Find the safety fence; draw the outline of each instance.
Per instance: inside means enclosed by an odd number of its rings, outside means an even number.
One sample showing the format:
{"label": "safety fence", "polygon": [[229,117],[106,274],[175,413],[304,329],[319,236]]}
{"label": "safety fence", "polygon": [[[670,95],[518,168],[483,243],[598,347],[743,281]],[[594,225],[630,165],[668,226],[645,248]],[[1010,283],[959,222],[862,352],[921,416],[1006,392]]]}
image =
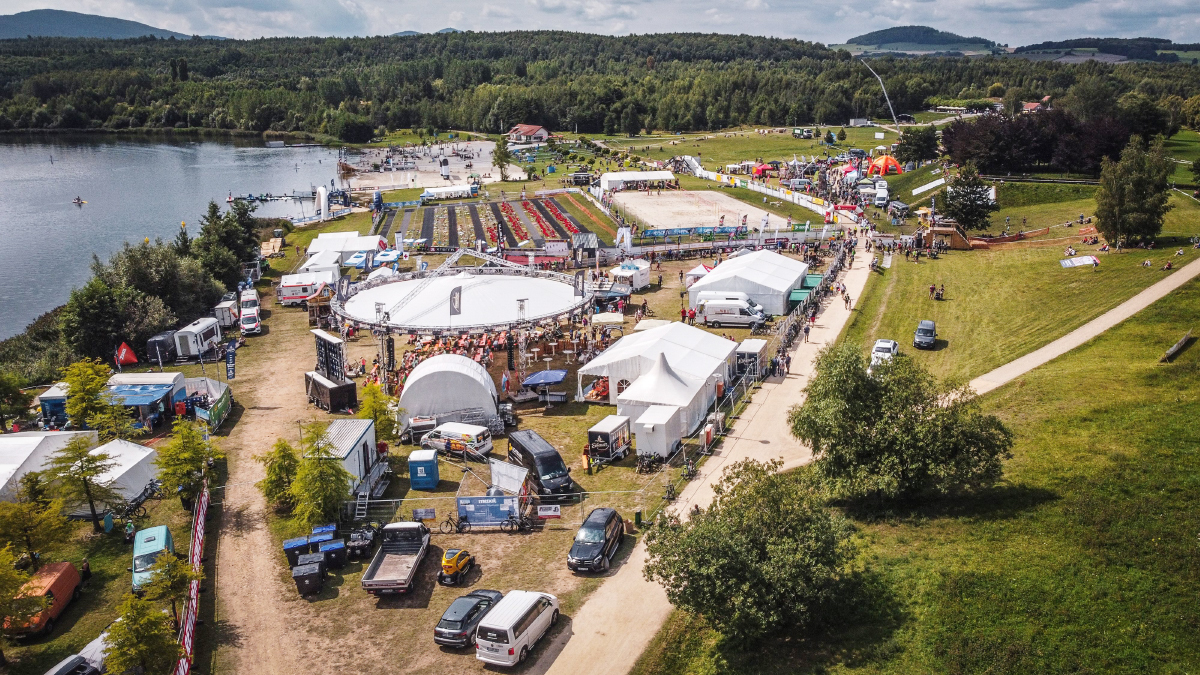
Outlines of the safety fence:
{"label": "safety fence", "polygon": [[[175,675],[189,675],[194,657],[194,640],[199,608],[200,582],[193,579],[189,586],[188,596],[179,631],[178,640],[182,649],[182,654],[174,670]],[[191,541],[188,559],[193,570],[198,572],[202,570],[205,535],[205,523],[210,497],[206,479],[204,488],[196,501],[193,516]]]}

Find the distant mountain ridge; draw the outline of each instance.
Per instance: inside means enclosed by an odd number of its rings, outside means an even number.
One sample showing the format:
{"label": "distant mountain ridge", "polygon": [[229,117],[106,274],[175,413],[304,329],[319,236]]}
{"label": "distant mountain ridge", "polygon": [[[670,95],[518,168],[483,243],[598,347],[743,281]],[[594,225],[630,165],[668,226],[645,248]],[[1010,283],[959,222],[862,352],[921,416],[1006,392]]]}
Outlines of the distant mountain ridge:
{"label": "distant mountain ridge", "polygon": [[[21,39],[29,36],[38,37],[95,38],[112,39],[129,39],[150,36],[161,38],[189,39],[193,36],[154,27],[130,20],[61,10],[41,9],[26,11],[9,15],[0,15],[0,39]],[[212,39],[216,36],[204,36]]]}
{"label": "distant mountain ridge", "polygon": [[992,47],[997,43],[985,38],[979,37],[965,37],[952,33],[935,29],[931,27],[914,25],[896,27],[875,31],[849,39],[846,44],[869,46],[903,43],[907,44],[938,45],[983,44]]}
{"label": "distant mountain ridge", "polygon": [[1172,53],[1159,55],[1158,51],[1200,51],[1200,44],[1175,44],[1171,40],[1162,38],[1139,37],[1137,38],[1082,38],[1059,41],[1052,41],[1019,47],[1014,52],[1019,54],[1042,51],[1051,51],[1081,49],[1095,49],[1099,52],[1121,56],[1131,59],[1170,62],[1178,61],[1178,56]]}
{"label": "distant mountain ridge", "polygon": [[[425,34],[419,31],[408,30],[390,34],[394,37],[401,37],[422,35]],[[458,33],[463,31],[452,27],[448,27],[435,32],[438,34],[449,33]]]}

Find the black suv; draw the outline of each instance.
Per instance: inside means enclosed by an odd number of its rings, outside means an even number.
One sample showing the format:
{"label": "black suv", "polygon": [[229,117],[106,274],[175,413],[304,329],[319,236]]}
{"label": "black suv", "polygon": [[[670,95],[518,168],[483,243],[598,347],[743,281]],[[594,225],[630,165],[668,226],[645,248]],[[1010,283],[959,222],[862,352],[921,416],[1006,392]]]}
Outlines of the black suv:
{"label": "black suv", "polygon": [[623,541],[625,530],[623,520],[614,509],[603,507],[592,510],[577,533],[569,553],[567,563],[569,569],[573,571],[591,571],[606,572],[610,567],[612,558]]}
{"label": "black suv", "polygon": [[434,630],[434,642],[441,645],[462,648],[473,645],[476,628],[481,620],[502,598],[503,594],[497,591],[481,589],[473,591],[455,600],[445,612]]}
{"label": "black suv", "polygon": [[530,430],[522,430],[509,433],[509,460],[526,468],[537,487],[539,496],[544,501],[555,499],[569,499],[574,491],[569,469],[556,449],[547,441],[535,432]]}
{"label": "black suv", "polygon": [[914,335],[913,344],[914,348],[933,349],[936,343],[936,325],[934,321],[930,320],[920,320]]}

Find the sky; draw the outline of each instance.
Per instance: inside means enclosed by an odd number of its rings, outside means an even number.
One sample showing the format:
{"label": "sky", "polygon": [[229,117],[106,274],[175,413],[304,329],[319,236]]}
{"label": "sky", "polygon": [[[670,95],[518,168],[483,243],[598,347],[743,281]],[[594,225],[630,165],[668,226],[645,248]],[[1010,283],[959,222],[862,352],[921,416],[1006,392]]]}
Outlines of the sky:
{"label": "sky", "polygon": [[1200,2],[1193,0],[894,0],[843,1],[833,0],[457,0],[453,2],[416,2],[405,0],[5,0],[5,13],[47,7],[128,19],[187,34],[206,34],[237,38],[308,35],[328,36],[381,35],[407,30],[431,32],[447,27],[483,31],[554,29],[607,34],[675,32],[738,33],[796,38],[834,44],[867,32],[892,26],[922,24],[968,36],[978,36],[1013,46],[1078,37],[1165,37],[1180,42],[1200,42]]}

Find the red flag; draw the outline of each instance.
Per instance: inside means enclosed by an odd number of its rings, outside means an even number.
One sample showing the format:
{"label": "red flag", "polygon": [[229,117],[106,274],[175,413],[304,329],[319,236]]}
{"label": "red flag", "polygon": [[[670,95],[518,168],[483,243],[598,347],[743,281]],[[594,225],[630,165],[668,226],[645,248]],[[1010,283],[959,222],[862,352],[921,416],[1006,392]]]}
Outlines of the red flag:
{"label": "red flag", "polygon": [[122,342],[116,353],[115,360],[118,365],[125,365],[138,363],[138,361],[132,349],[124,342]]}

